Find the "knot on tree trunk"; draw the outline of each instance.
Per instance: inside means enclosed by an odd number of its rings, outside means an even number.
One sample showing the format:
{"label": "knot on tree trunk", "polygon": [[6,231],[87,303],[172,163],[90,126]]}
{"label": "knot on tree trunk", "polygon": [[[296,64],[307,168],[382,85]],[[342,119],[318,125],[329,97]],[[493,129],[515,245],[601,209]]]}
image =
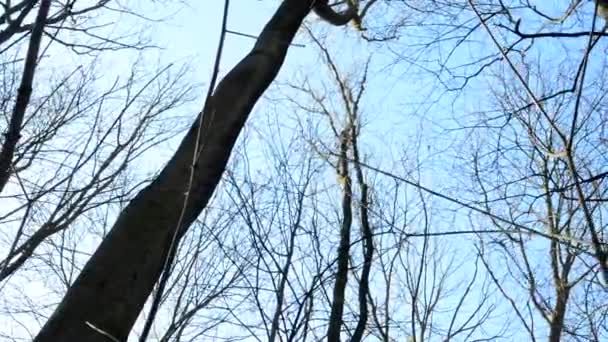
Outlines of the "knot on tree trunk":
{"label": "knot on tree trunk", "polygon": [[345,2],[348,7],[343,11],[335,11],[329,3],[329,0],[316,0],[313,4],[313,9],[316,14],[325,21],[333,25],[340,26],[346,25],[348,23],[352,20],[357,24],[361,25],[360,24],[361,21],[358,12],[358,7],[355,0],[346,0]]}

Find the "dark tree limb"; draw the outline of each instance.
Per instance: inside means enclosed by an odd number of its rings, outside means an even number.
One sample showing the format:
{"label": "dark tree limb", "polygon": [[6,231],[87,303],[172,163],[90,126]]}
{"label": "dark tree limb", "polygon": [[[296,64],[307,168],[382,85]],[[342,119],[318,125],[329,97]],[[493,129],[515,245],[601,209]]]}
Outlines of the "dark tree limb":
{"label": "dark tree limb", "polygon": [[264,29],[251,52],[229,72],[219,84],[212,97],[205,103],[200,136],[200,150],[189,196],[190,200],[185,210],[181,227],[177,227],[184,194],[187,189],[193,156],[199,129],[199,119],[195,121],[173,156],[156,179],[139,193],[120,214],[114,226],[85,266],[76,281],[68,291],[63,300],[36,338],[36,342],[108,341],[108,335],[120,341],[125,341],[134,323],[160,275],[166,255],[166,247],[174,235],[178,241],[207,204],[221,178],[236,140],[254,105],[276,76],[283,62],[289,46],[304,19],[312,8],[314,0],[284,0]]}
{"label": "dark tree limb", "polygon": [[364,260],[359,285],[358,302],[359,300],[359,317],[351,342],[358,342],[362,341],[364,332],[366,328],[369,315],[368,304],[367,298],[370,296],[369,283],[374,251],[373,231],[369,218],[369,208],[370,204],[368,186],[364,178],[359,156],[358,141],[357,133],[354,125],[351,125],[352,146],[355,172],[360,191],[360,201],[359,208]]}
{"label": "dark tree limb", "polygon": [[[43,0],[40,5],[37,15],[27,51],[21,83],[18,89],[17,96],[10,120],[8,130],[5,134],[0,153],[0,193],[4,189],[10,176],[12,168],[12,163],[17,144],[21,136],[21,131],[25,113],[29,104],[31,96],[34,77],[38,61],[39,51],[45,24],[51,4],[51,0]],[[22,20],[23,18],[17,19]]]}

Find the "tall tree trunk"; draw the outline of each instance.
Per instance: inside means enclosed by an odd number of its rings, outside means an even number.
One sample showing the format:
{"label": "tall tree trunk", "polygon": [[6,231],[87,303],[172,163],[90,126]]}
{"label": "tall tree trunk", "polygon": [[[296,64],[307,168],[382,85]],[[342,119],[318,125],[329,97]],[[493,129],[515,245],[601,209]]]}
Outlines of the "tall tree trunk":
{"label": "tall tree trunk", "polygon": [[200,154],[198,158],[188,204],[183,219],[183,225],[178,228],[177,224],[190,174],[200,120],[196,120],[173,156],[155,180],[138,194],[121,213],[113,227],[86,265],[54,313],[36,337],[36,342],[49,341],[57,342],[90,341],[106,342],[113,340],[125,341],[134,323],[160,274],[166,255],[167,247],[176,232],[178,240],[205,207],[216,187],[226,166],[233,146],[253,106],[276,76],[284,60],[288,48],[303,20],[310,11],[315,0],[285,0],[265,27],[251,52],[226,75],[205,105],[200,136]]}
{"label": "tall tree trunk", "polygon": [[360,191],[360,201],[359,205],[362,240],[364,260],[359,285],[358,302],[359,300],[359,316],[357,324],[350,342],[360,342],[366,329],[369,313],[368,307],[369,283],[374,251],[374,243],[372,227],[369,220],[369,201],[368,186],[364,178],[360,160],[358,145],[358,138],[356,126],[352,123],[356,120],[351,120],[351,129],[353,160],[353,164]]}
{"label": "tall tree trunk", "polygon": [[564,329],[565,318],[567,310],[568,299],[570,294],[570,288],[568,288],[566,283],[560,283],[555,285],[557,286],[556,293],[556,303],[552,315],[550,325],[550,333],[548,338],[549,342],[557,342],[561,341],[561,337]]}
{"label": "tall tree trunk", "polygon": [[350,141],[350,132],[348,128],[345,128],[340,135],[340,151],[337,170],[338,176],[343,183],[342,200],[342,219],[340,231],[340,240],[337,253],[337,267],[333,292],[333,301],[332,301],[327,333],[327,342],[339,342],[342,328],[343,318],[343,313],[345,302],[345,294],[348,277],[348,270],[350,254],[350,239],[352,220],[352,185],[348,170],[348,158],[347,154]]}

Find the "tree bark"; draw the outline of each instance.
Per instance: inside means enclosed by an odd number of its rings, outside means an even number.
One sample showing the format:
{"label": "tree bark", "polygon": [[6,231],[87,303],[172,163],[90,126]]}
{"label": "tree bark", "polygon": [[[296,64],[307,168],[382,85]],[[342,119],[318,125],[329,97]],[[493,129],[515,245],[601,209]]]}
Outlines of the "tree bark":
{"label": "tree bark", "polygon": [[176,232],[178,241],[205,207],[219,182],[235,142],[256,102],[276,76],[283,62],[289,46],[302,22],[311,9],[315,0],[284,0],[264,29],[251,52],[226,75],[205,105],[200,136],[200,150],[188,203],[181,228],[177,224],[190,174],[200,120],[196,119],[173,156],[156,179],[139,193],[120,214],[112,229],[89,260],[61,303],[42,329],[34,341],[70,342],[75,341],[126,341],[132,327],[161,272],[168,245]]}
{"label": "tree bark", "polygon": [[562,334],[564,329],[565,318],[567,310],[568,299],[570,294],[570,290],[565,283],[559,283],[555,285],[556,287],[556,303],[552,315],[550,325],[550,333],[548,338],[549,342],[557,342],[561,341]]}

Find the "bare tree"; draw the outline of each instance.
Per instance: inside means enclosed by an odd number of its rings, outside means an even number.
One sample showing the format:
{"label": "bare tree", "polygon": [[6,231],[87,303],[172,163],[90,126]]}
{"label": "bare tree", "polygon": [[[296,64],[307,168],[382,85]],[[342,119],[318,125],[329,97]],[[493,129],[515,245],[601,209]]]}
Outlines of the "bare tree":
{"label": "bare tree", "polygon": [[[122,340],[126,338],[153,287],[162,271],[165,259],[209,201],[228,161],[233,146],[253,106],[278,72],[291,42],[303,20],[312,8],[330,10],[326,1],[295,1],[287,0],[281,4],[260,35],[252,51],[222,79],[171,159],[156,178],[132,199],[120,214],[112,229],[87,263],[65,296],[62,302],[38,335],[36,341],[66,341],[76,339],[97,340],[101,341],[111,338]],[[349,9],[345,15],[351,20],[355,14]],[[184,193],[187,200],[184,204]]]}
{"label": "bare tree", "polygon": [[[549,122],[533,109],[521,110],[518,104],[525,102],[516,86],[506,83],[497,102],[500,110],[506,113],[516,113],[511,121],[497,129],[488,127],[487,130],[494,132],[491,145],[480,145],[471,159],[476,191],[482,195],[482,203],[490,211],[506,211],[513,221],[525,221],[527,225],[550,234],[553,238],[546,242],[537,241],[533,236],[522,232],[508,233],[501,237],[483,239],[481,251],[485,266],[492,275],[495,284],[509,302],[532,339],[538,340],[544,333],[533,326],[536,319],[543,319],[549,328],[548,341],[560,341],[563,335],[583,340],[598,340],[599,326],[580,326],[580,322],[587,321],[586,314],[576,309],[586,297],[594,297],[602,293],[600,275],[594,266],[591,242],[586,242],[590,230],[577,195],[576,184],[567,161],[559,153],[552,152],[561,144],[557,134],[552,127],[567,117],[568,97],[560,96],[544,104],[545,108],[551,108],[555,114]],[[591,146],[597,146],[593,134],[584,134],[577,141],[576,160],[593,174],[595,163]],[[585,202],[593,216],[595,225],[602,226],[602,208],[600,202],[587,200],[593,196],[601,197],[604,190],[600,182],[590,182],[585,188]],[[492,222],[498,229],[509,232],[509,227],[499,222]],[[507,262],[508,270],[496,268],[495,262]],[[526,168],[513,167],[515,160],[525,161]],[[559,87],[541,78],[548,88]],[[492,179],[486,175],[492,170],[499,176]],[[525,305],[518,297],[524,295],[527,299]],[[590,116],[586,116],[589,124],[595,120]],[[497,165],[496,152],[501,154]],[[532,315],[527,305],[535,309]],[[498,152],[506,148],[508,153]],[[506,284],[518,284],[515,288]]]}
{"label": "bare tree", "polygon": [[[466,80],[472,83],[474,77],[483,78],[489,89],[482,107],[471,117],[459,116],[457,126],[465,128],[467,142],[459,146],[459,171],[468,164],[471,183],[463,180],[458,186],[469,188],[471,201],[486,212],[477,224],[495,228],[502,235],[486,234],[481,236],[479,251],[481,260],[495,287],[505,300],[504,304],[527,339],[557,341],[563,340],[598,341],[605,334],[603,313],[605,308],[596,301],[605,291],[606,275],[604,225],[605,209],[603,205],[605,146],[601,141],[605,123],[600,103],[605,94],[605,61],[594,56],[597,50],[605,50],[604,35],[599,18],[594,14],[594,4],[575,1],[569,3],[538,6],[499,1],[481,4],[474,1],[465,1],[460,8],[471,15],[470,35],[481,35],[493,49],[476,71],[467,75]],[[504,61],[504,68],[495,64]],[[462,154],[463,149],[475,152]],[[589,310],[599,313],[590,316]]]}
{"label": "bare tree", "polygon": [[[122,15],[125,21],[148,20],[108,1],[96,2],[21,1],[3,3],[0,12],[0,79],[2,83],[0,90],[0,133],[0,224],[2,228],[0,267],[1,324],[7,327],[5,338],[33,338],[34,333],[48,316],[51,307],[72,283],[89,254],[90,246],[97,244],[108,228],[108,221],[151,177],[136,165],[154,148],[179,134],[184,126],[172,111],[192,101],[192,85],[187,84],[187,66],[150,66],[144,62],[146,45],[136,37],[137,32],[128,28],[109,29],[103,20],[112,20],[111,15]],[[117,50],[122,50],[127,71],[118,73],[113,80],[114,72],[99,68]],[[130,52],[141,58],[131,63]],[[72,58],[77,59],[78,64],[64,63]],[[133,36],[121,36],[128,29]]]}
{"label": "bare tree", "polygon": [[[417,341],[442,337],[445,341],[485,337],[483,327],[489,320],[494,309],[485,277],[478,269],[478,261],[474,263],[475,272],[459,278],[453,286],[455,275],[466,257],[459,258],[437,241],[444,233],[432,228],[430,211],[425,198],[414,188],[404,191],[398,184],[393,190],[381,182],[364,158],[360,146],[365,146],[365,117],[360,113],[367,84],[369,62],[353,61],[353,69],[349,72],[344,71],[344,66],[316,36],[312,35],[312,39],[321,51],[321,57],[331,77],[330,81],[313,86],[305,75],[301,84],[289,83],[286,88],[297,91],[287,98],[293,105],[307,115],[324,118],[326,129],[304,134],[313,149],[328,166],[328,171],[335,174],[340,188],[330,197],[335,204],[335,209],[320,207],[318,211],[336,211],[332,214],[323,214],[324,222],[317,227],[323,231],[318,236],[334,236],[333,240],[316,242],[324,252],[331,277],[324,280],[313,294],[318,313],[314,316],[316,320],[328,324],[312,327],[313,339],[337,339],[347,336],[352,340],[375,340],[390,341],[410,338]],[[409,199],[413,194],[416,199],[409,204],[394,198],[402,196]],[[492,338],[500,338],[505,330],[499,329],[492,333]],[[336,141],[327,144],[324,139]]]}

